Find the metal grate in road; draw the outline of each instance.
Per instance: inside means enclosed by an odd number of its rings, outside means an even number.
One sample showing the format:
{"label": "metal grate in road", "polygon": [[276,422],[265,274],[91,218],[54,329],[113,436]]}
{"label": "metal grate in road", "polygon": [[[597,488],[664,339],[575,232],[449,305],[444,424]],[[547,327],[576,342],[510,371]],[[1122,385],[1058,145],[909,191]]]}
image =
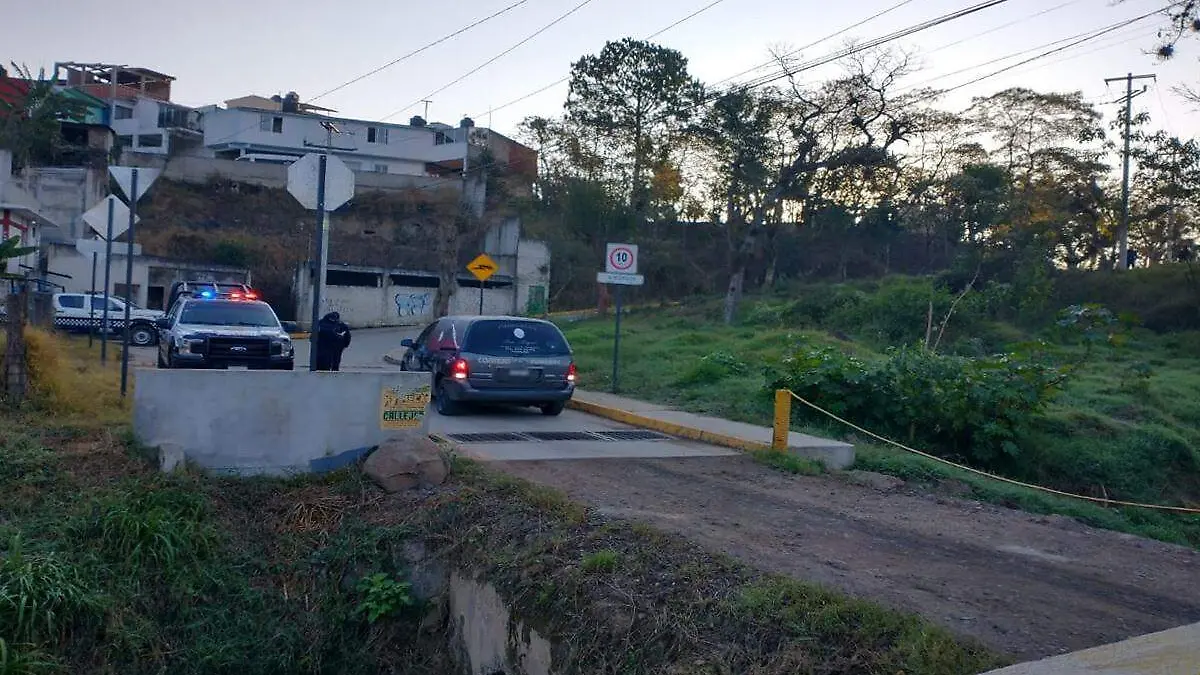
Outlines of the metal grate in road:
{"label": "metal grate in road", "polygon": [[614,441],[641,441],[670,440],[671,437],[658,432],[645,430],[618,430],[614,431],[598,431],[594,434],[607,440]]}
{"label": "metal grate in road", "polygon": [[465,443],[482,443],[505,442],[523,442],[531,440],[523,434],[508,432],[499,432],[497,433],[476,433],[448,434],[448,438],[454,441]]}
{"label": "metal grate in road", "polygon": [[671,440],[671,437],[657,432],[644,430],[605,430],[603,431],[544,431],[496,432],[446,434],[447,439],[461,443],[547,442],[592,441],[610,442]]}
{"label": "metal grate in road", "polygon": [[556,431],[538,432],[530,431],[523,434],[538,441],[590,441],[607,440],[591,432],[561,431]]}

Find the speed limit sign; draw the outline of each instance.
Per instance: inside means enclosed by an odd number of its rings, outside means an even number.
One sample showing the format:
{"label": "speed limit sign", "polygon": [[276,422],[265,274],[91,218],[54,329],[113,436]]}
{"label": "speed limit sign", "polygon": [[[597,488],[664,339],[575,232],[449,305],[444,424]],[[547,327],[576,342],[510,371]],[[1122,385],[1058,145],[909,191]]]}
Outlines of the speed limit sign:
{"label": "speed limit sign", "polygon": [[606,251],[605,272],[612,274],[637,274],[638,262],[638,246],[630,244],[608,243]]}

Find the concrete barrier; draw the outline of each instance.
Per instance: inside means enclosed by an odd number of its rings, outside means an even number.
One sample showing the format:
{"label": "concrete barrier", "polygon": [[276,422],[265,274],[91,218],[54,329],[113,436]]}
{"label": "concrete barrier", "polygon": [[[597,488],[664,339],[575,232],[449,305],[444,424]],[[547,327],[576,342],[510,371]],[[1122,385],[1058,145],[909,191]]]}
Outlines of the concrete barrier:
{"label": "concrete barrier", "polygon": [[399,430],[425,429],[430,397],[430,376],[426,373],[385,370],[311,373],[307,371],[221,371],[137,369],[134,396],[134,434],[140,444],[183,454],[187,461],[212,472],[236,475],[284,475],[332,471],[355,461]]}

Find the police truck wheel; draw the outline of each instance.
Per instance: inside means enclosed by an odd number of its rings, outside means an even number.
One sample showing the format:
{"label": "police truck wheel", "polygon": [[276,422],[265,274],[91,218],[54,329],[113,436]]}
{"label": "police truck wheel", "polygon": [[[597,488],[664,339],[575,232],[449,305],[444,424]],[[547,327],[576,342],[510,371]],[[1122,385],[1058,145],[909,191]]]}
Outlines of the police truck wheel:
{"label": "police truck wheel", "polygon": [[154,343],[155,337],[154,331],[150,327],[143,325],[136,325],[131,328],[129,337],[130,342],[133,346],[142,347],[148,346]]}

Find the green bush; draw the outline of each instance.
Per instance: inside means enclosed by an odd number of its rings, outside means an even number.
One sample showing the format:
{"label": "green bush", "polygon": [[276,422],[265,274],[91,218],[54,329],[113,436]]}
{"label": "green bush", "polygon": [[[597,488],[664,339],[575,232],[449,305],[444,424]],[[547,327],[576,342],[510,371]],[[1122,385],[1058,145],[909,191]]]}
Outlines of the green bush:
{"label": "green bush", "polygon": [[963,457],[976,465],[994,468],[1004,465],[1018,454],[1017,438],[1059,389],[1063,379],[1063,372],[1033,356],[1005,355],[974,359],[943,355],[907,348],[889,350],[885,357],[869,362],[850,357],[835,349],[799,350],[783,359],[782,370],[770,384],[771,389],[786,388],[828,410],[873,431],[927,444],[940,453]]}

